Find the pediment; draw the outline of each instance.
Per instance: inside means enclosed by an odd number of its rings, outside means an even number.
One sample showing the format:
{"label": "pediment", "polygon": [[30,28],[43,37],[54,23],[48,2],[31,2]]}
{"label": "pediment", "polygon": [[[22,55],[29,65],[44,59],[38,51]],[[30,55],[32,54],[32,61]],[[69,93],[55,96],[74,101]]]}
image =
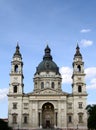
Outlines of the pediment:
{"label": "pediment", "polygon": [[56,90],[49,88],[45,88],[45,89],[34,91],[31,93],[29,94],[33,94],[32,95],[34,94],[39,95],[67,95],[67,93],[66,93],[61,90]]}
{"label": "pediment", "polygon": [[56,94],[59,93],[55,90],[49,89],[45,89],[40,91],[39,90],[39,94]]}

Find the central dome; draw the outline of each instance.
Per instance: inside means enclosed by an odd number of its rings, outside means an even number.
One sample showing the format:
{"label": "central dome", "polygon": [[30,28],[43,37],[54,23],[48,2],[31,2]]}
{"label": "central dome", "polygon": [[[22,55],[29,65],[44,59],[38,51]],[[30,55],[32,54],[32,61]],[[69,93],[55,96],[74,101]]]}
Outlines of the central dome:
{"label": "central dome", "polygon": [[45,49],[45,56],[44,54],[43,60],[38,66],[36,71],[36,75],[38,73],[39,74],[41,72],[55,72],[56,74],[60,74],[59,71],[59,69],[55,62],[52,60],[52,56],[50,54],[51,51],[48,45],[47,46]]}

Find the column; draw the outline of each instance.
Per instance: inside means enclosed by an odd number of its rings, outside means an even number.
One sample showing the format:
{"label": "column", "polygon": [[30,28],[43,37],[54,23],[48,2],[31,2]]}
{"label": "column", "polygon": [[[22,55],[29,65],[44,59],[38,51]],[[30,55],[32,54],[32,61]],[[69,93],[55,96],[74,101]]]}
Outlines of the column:
{"label": "column", "polygon": [[57,126],[57,115],[58,113],[56,111],[56,128]]}
{"label": "column", "polygon": [[57,112],[54,112],[54,128],[58,127],[57,126]]}
{"label": "column", "polygon": [[38,125],[40,128],[40,112],[38,112]]}
{"label": "column", "polygon": [[40,112],[40,128],[42,128],[42,112]]}

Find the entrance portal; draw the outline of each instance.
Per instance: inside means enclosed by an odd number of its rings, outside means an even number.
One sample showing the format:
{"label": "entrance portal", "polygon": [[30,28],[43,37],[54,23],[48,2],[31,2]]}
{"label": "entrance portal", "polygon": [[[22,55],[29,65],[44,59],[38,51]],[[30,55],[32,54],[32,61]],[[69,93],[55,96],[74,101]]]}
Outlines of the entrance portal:
{"label": "entrance portal", "polygon": [[50,120],[46,120],[46,127],[49,128],[50,128]]}
{"label": "entrance portal", "polygon": [[43,128],[49,128],[54,127],[54,106],[50,103],[45,103],[42,107],[42,124]]}

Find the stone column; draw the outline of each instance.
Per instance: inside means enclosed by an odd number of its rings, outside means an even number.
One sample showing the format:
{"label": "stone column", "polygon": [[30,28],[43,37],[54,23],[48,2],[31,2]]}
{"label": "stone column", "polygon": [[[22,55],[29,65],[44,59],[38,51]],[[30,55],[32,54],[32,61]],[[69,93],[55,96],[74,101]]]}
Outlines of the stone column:
{"label": "stone column", "polygon": [[56,128],[56,112],[54,112],[54,128]]}
{"label": "stone column", "polygon": [[58,124],[57,123],[57,117],[58,113],[56,111],[56,128]]}
{"label": "stone column", "polygon": [[57,126],[57,112],[54,112],[54,128],[58,127]]}
{"label": "stone column", "polygon": [[38,125],[40,128],[40,112],[38,112]]}
{"label": "stone column", "polygon": [[42,112],[40,112],[40,128],[42,128]]}

